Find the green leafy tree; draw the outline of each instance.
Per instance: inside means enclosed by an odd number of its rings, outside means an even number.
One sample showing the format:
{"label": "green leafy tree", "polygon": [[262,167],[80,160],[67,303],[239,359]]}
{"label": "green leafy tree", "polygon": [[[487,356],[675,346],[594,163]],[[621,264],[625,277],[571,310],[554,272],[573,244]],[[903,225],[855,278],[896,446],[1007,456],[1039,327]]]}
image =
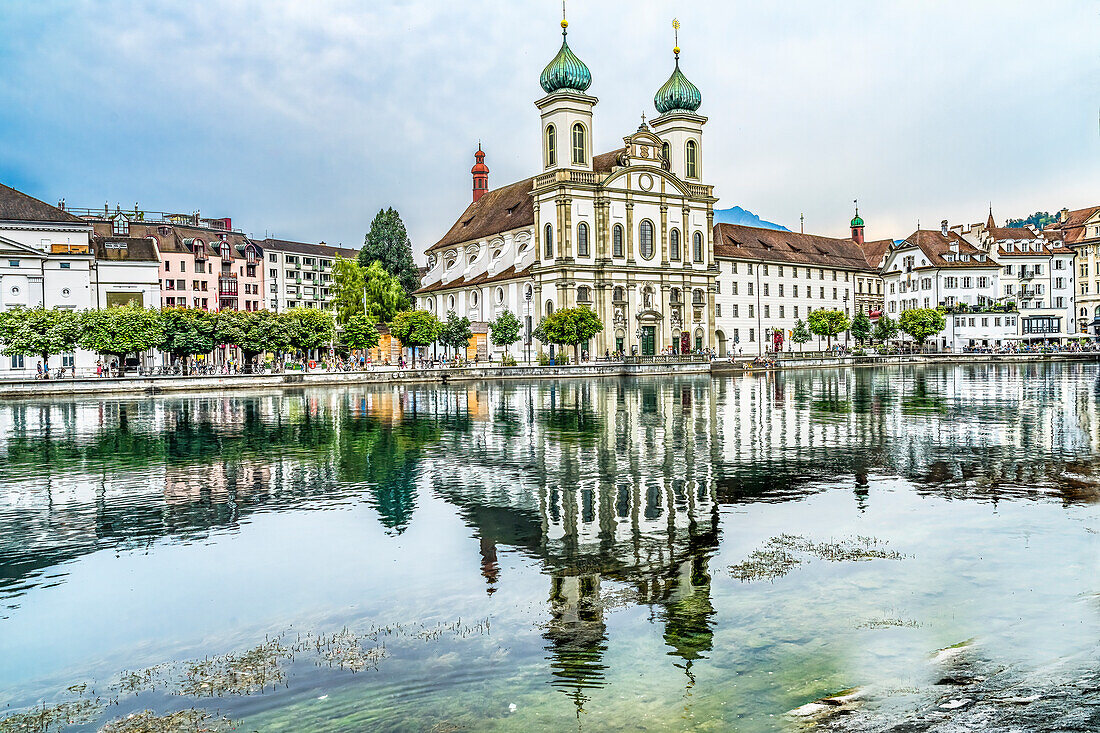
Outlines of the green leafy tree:
{"label": "green leafy tree", "polygon": [[332,282],[330,286],[331,301],[334,307],[338,323],[346,324],[351,317],[364,314],[365,288],[365,268],[361,267],[357,260],[343,258],[337,255],[332,266]]}
{"label": "green leafy tree", "polygon": [[536,334],[540,341],[563,345],[570,345],[574,347],[577,363],[580,358],[579,349],[581,343],[587,341],[603,330],[603,325],[596,314],[589,308],[582,306],[577,308],[561,309],[545,317],[536,331],[541,331],[541,337]]}
{"label": "green leafy tree", "polygon": [[857,342],[861,343],[869,338],[872,332],[873,326],[867,313],[860,311],[852,321],[850,329],[852,336],[857,339]]}
{"label": "green leafy tree", "polygon": [[32,309],[16,308],[0,313],[0,342],[4,356],[38,356],[46,366],[50,356],[74,351],[79,340],[81,321],[80,313],[70,310],[36,308]]}
{"label": "green leafy tree", "polygon": [[897,336],[898,330],[897,323],[885,313],[881,313],[872,335],[874,340],[884,344]]}
{"label": "green leafy tree", "polygon": [[898,328],[909,336],[923,348],[926,339],[943,331],[946,326],[946,320],[944,314],[937,309],[916,308],[903,311],[898,322]]}
{"label": "green leafy tree", "polygon": [[808,317],[808,326],[811,332],[819,336],[825,336],[828,340],[828,347],[831,351],[831,339],[849,328],[850,322],[847,316],[842,311],[819,309],[811,312]]}
{"label": "green leafy tree", "polygon": [[343,326],[340,339],[343,344],[352,349],[369,349],[377,346],[380,340],[380,335],[373,321],[370,317],[360,314],[351,317]]}
{"label": "green leafy tree", "polygon": [[210,353],[214,348],[218,318],[218,314],[200,309],[184,307],[170,307],[161,309],[161,317],[163,328],[163,341],[157,346],[161,351],[169,354],[175,359],[185,360],[191,356]]}
{"label": "green leafy tree", "polygon": [[450,347],[454,355],[458,356],[460,350],[466,350],[473,335],[470,327],[471,323],[468,317],[458,317],[454,311],[448,311],[447,319],[438,338],[439,342],[446,347]]}
{"label": "green leafy tree", "polygon": [[[234,346],[240,349],[244,357],[244,372],[251,372],[258,356],[268,351],[281,352],[288,350],[291,346],[291,332],[292,320],[287,316],[263,310],[261,311],[223,311],[217,314],[217,326],[215,336],[215,343]],[[302,309],[324,314],[326,322],[331,323],[331,319],[326,312],[313,309]]]}
{"label": "green leafy tree", "polygon": [[1054,223],[1058,220],[1057,216],[1044,211],[1038,211],[1023,219],[1009,219],[1006,223],[1006,228],[1021,228],[1029,225],[1033,225],[1038,228],[1041,229],[1049,224]]}
{"label": "green leafy tree", "polygon": [[325,347],[331,344],[335,337],[335,329],[332,316],[327,311],[311,308],[292,308],[284,313],[287,336],[287,340],[291,348],[304,352]]}
{"label": "green leafy tree", "polygon": [[420,310],[398,312],[389,326],[391,335],[399,340],[402,345],[407,348],[413,348],[427,346],[438,340],[443,330],[443,325],[435,315],[429,312]]}
{"label": "green leafy tree", "polygon": [[125,373],[125,357],[132,353],[140,353],[157,346],[165,340],[161,315],[157,310],[144,308],[131,301],[123,306],[85,311],[80,318],[81,333],[79,344],[83,349],[117,357],[121,372]]}
{"label": "green leafy tree", "polygon": [[420,286],[419,271],[413,258],[411,244],[405,227],[398,212],[391,207],[378,212],[372,222],[359,255],[359,264],[365,268],[377,260],[386,271],[397,278],[408,297]]}
{"label": "green leafy tree", "polygon": [[791,340],[795,343],[799,344],[801,351],[804,344],[811,339],[811,333],[804,320],[798,319],[796,322],[792,331]]}
{"label": "green leafy tree", "polygon": [[333,267],[332,295],[338,322],[343,325],[354,315],[365,313],[377,323],[389,322],[398,312],[409,309],[409,299],[399,280],[388,272],[378,260],[364,266],[356,261],[337,257]]}
{"label": "green leafy tree", "polygon": [[518,318],[509,310],[503,310],[497,318],[489,323],[490,339],[494,345],[507,348],[519,340],[522,325]]}

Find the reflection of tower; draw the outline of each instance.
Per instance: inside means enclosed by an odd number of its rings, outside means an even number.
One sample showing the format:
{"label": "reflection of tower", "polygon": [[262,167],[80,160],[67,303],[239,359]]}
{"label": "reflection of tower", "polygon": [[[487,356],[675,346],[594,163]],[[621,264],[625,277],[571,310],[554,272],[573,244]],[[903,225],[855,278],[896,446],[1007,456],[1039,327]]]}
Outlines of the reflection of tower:
{"label": "reflection of tower", "polygon": [[483,576],[487,582],[486,593],[491,596],[496,590],[496,584],[499,579],[499,567],[497,559],[496,542],[491,538],[480,536],[480,553],[482,560],[481,567]]}
{"label": "reflection of tower", "polygon": [[544,636],[549,642],[550,666],[553,677],[552,685],[566,692],[573,699],[579,717],[588,698],[584,690],[602,687],[606,666],[602,660],[607,648],[603,606],[600,596],[600,574],[595,573],[582,575],[554,575],[551,579],[550,606],[551,618]]}

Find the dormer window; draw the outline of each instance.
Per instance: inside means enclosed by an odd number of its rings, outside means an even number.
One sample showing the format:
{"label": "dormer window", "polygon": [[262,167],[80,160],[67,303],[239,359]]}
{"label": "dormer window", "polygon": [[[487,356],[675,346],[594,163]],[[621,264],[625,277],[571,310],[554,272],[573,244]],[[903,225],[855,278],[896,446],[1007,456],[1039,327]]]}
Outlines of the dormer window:
{"label": "dormer window", "polygon": [[126,236],[129,232],[129,221],[127,217],[121,214],[117,214],[113,219],[112,224],[112,233],[116,236]]}

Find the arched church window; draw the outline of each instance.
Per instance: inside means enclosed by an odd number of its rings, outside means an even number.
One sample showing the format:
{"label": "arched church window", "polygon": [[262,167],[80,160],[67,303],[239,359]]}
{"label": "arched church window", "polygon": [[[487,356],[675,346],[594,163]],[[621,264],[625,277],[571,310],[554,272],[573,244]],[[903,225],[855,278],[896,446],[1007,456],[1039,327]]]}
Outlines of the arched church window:
{"label": "arched church window", "polygon": [[544,258],[553,258],[553,232],[552,225],[546,224],[544,231]]}
{"label": "arched church window", "polygon": [[590,289],[586,286],[579,286],[577,293],[577,298],[578,302],[582,302],[586,303],[591,301],[590,294]]}
{"label": "arched church window", "polygon": [[616,224],[613,228],[612,236],[613,244],[613,257],[623,257],[623,239],[624,231],[622,225]]}
{"label": "arched church window", "polygon": [[555,126],[551,124],[546,128],[546,145],[547,167],[556,165],[556,131]]}
{"label": "arched church window", "polygon": [[618,286],[613,289],[613,302],[621,302],[625,300],[624,289],[620,286]]}
{"label": "arched church window", "polygon": [[663,157],[667,162],[670,158],[670,146],[668,142],[664,142],[662,145],[662,153]]}
{"label": "arched church window", "polygon": [[685,156],[686,168],[686,176],[689,178],[697,178],[697,145],[695,141],[689,140],[686,144]]}
{"label": "arched church window", "polygon": [[680,288],[672,288],[670,292],[670,302],[675,304],[676,303],[680,303],[681,293]]}
{"label": "arched church window", "polygon": [[552,300],[547,300],[545,306],[547,316],[553,314],[554,310],[554,306]]}
{"label": "arched church window", "polygon": [[585,164],[586,158],[586,150],[585,131],[584,126],[580,123],[575,123],[572,129],[572,163],[580,165]]}
{"label": "arched church window", "polygon": [[647,260],[652,259],[654,252],[654,227],[651,221],[647,219],[641,222],[639,228],[639,251],[642,257]]}
{"label": "arched church window", "polygon": [[704,294],[702,289],[697,288],[693,292],[693,305],[700,305],[704,303]]}
{"label": "arched church window", "polygon": [[693,258],[695,262],[703,262],[703,238],[701,232],[696,232],[693,236]]}
{"label": "arched church window", "polygon": [[578,256],[583,257],[589,257],[589,232],[587,224],[583,222],[578,224],[577,236],[578,250]]}
{"label": "arched church window", "polygon": [[678,229],[673,228],[670,232],[670,259],[676,261],[680,260],[680,234]]}

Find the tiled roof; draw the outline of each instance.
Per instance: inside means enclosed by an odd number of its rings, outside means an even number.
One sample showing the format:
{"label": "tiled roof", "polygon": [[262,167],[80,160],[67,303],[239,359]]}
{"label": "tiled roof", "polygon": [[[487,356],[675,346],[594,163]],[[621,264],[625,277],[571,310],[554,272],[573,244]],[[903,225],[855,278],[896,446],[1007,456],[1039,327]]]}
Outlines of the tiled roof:
{"label": "tiled roof", "polygon": [[[987,258],[984,262],[973,259],[978,255],[986,254],[968,242],[957,232],[950,230],[945,236],[940,230],[918,230],[905,240],[905,244],[918,247],[926,256],[933,267],[948,268],[977,268],[988,267],[993,268],[1000,267],[997,263]],[[970,255],[970,259],[964,261],[957,259],[953,261],[946,260],[943,256],[951,254],[951,244],[957,245],[960,255]]]}
{"label": "tiled roof", "polygon": [[1041,235],[1025,227],[1016,228],[1002,227],[994,227],[987,230],[991,236],[995,241],[1030,239],[1042,239]]}
{"label": "tiled roof", "polygon": [[1100,210],[1100,206],[1093,206],[1068,212],[1066,221],[1053,223],[1048,229],[1057,229],[1061,231],[1065,243],[1069,245],[1075,244],[1086,239],[1090,239],[1086,235],[1084,224]]}
{"label": "tiled roof", "polygon": [[882,239],[884,240],[865,241],[861,247],[867,261],[870,266],[876,269],[880,268],[887,252],[893,243],[893,239]]}
{"label": "tiled roof", "polygon": [[814,235],[721,223],[714,226],[714,249],[716,258],[741,259],[868,271],[875,269],[868,261],[863,249],[850,239],[838,239]]}
{"label": "tiled roof", "polygon": [[85,221],[61,209],[45,203],[6,185],[0,184],[0,220],[11,221],[44,222],[73,223],[86,224]]}
{"label": "tiled roof", "polygon": [[[450,246],[477,240],[519,228],[533,226],[534,222],[532,192],[534,176],[508,185],[488,191],[477,201],[470,204],[454,224],[439,241],[427,249],[429,253]],[[610,173],[625,147],[593,157],[593,170],[597,173]]]}
{"label": "tiled roof", "polygon": [[148,238],[104,237],[96,236],[93,241],[96,260],[131,262],[159,262],[156,247],[153,241]]}
{"label": "tiled roof", "polygon": [[534,263],[522,269],[517,269],[514,265],[490,277],[487,273],[482,273],[471,278],[460,277],[453,281],[446,283],[440,282],[425,286],[415,291],[414,294],[422,294],[432,292],[486,284],[501,281],[524,277],[528,275]]}
{"label": "tiled roof", "polygon": [[280,252],[328,257],[334,257],[338,255],[346,259],[355,259],[359,256],[358,250],[336,247],[324,244],[312,244],[269,238],[253,242],[263,250],[272,250]]}

